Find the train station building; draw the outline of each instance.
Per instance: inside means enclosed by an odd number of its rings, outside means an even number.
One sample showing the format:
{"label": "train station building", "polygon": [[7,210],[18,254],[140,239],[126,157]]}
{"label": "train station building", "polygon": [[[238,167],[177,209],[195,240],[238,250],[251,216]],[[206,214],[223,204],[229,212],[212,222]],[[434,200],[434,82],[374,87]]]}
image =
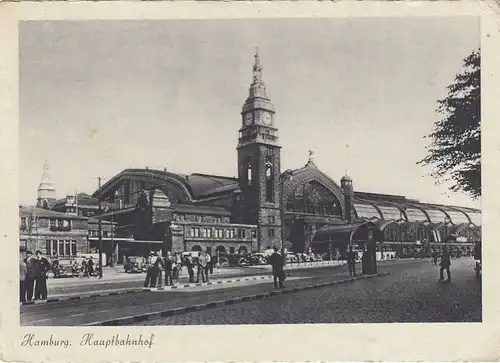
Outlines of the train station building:
{"label": "train station building", "polygon": [[[106,248],[119,255],[155,248],[174,251],[207,250],[212,253],[258,252],[273,246],[282,246],[294,252],[316,251],[342,253],[349,243],[362,244],[373,237],[381,250],[401,251],[411,249],[438,250],[446,244],[464,252],[473,248],[474,242],[481,239],[481,211],[476,209],[427,203],[397,195],[366,193],[355,190],[355,182],[347,175],[337,182],[325,174],[315,162],[312,151],[301,167],[284,171],[281,167],[281,147],[275,117],[275,108],[266,91],[259,55],[256,54],[249,94],[242,107],[236,151],[237,155],[236,177],[202,174],[180,174],[169,171],[146,168],[129,168],[114,176],[87,198],[89,211],[101,201],[101,210],[91,216],[112,222],[114,242]],[[50,200],[52,209],[67,213],[66,202]]]}

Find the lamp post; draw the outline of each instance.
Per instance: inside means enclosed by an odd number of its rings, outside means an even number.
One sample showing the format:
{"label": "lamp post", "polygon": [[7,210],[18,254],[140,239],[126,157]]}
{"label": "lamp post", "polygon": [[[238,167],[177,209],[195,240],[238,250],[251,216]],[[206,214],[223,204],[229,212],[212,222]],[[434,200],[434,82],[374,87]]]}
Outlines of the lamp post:
{"label": "lamp post", "polygon": [[281,250],[284,251],[284,235],[285,237],[284,229],[285,225],[284,220],[285,213],[284,196],[284,185],[285,181],[290,180],[293,178],[293,171],[290,169],[286,169],[281,176],[280,183],[280,208],[281,230]]}

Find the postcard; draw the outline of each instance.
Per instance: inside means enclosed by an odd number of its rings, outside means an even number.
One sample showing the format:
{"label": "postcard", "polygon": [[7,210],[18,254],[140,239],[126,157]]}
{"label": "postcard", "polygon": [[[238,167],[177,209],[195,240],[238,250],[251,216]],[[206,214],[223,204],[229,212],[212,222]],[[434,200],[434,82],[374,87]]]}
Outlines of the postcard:
{"label": "postcard", "polygon": [[0,29],[2,55],[0,60],[2,133],[2,232],[3,271],[2,347],[5,361],[439,361],[497,360],[499,356],[497,243],[494,228],[498,216],[499,78],[498,6],[492,2],[437,2],[430,3],[320,2],[194,3],[190,2],[10,3],[3,6]]}

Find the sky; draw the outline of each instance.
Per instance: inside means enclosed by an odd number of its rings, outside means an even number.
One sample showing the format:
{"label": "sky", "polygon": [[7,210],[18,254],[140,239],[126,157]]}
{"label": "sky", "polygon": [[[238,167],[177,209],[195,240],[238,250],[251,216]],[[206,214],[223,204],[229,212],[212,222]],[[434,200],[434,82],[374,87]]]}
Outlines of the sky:
{"label": "sky", "polygon": [[156,168],[181,173],[203,173],[230,176],[237,175],[236,150],[238,132],[242,122],[240,113],[252,79],[253,56],[258,45],[268,95],[276,107],[276,119],[282,150],[282,170],[300,168],[307,162],[309,149],[313,150],[316,165],[338,183],[346,172],[354,179],[354,190],[402,195],[427,202],[480,207],[480,203],[463,194],[450,192],[445,184],[437,186],[429,174],[432,169],[415,164],[426,155],[424,136],[430,133],[440,115],[435,112],[437,100],[446,97],[446,88],[462,68],[463,59],[480,44],[479,20],[471,17],[437,17],[429,18],[242,19],[236,20],[130,20],[25,22],[20,24],[19,42],[20,158],[20,204],[35,204],[45,158],[59,198],[77,192],[93,193],[97,188],[97,176],[108,180],[125,168]]}

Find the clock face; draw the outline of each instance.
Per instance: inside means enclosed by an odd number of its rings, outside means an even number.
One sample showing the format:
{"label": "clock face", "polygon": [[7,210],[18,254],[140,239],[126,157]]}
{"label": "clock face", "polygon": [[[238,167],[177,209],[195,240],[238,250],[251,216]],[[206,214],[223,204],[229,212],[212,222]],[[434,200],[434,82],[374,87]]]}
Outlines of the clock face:
{"label": "clock face", "polygon": [[270,125],[271,125],[272,120],[272,116],[270,114],[266,113],[265,113],[262,118],[264,124],[269,126]]}
{"label": "clock face", "polygon": [[244,120],[246,126],[247,124],[247,126],[251,124],[253,120],[253,114],[251,113],[247,113],[246,115],[245,113]]}

